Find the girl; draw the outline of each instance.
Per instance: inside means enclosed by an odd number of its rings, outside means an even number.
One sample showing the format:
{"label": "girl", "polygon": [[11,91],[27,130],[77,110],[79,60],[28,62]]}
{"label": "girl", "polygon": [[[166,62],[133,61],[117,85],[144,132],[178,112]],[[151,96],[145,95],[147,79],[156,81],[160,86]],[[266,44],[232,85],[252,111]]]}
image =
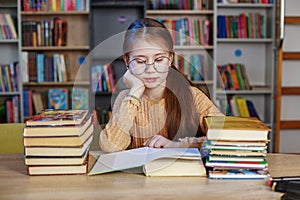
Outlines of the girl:
{"label": "girl", "polygon": [[124,150],[130,148],[136,148],[145,146],[158,148],[169,147],[201,147],[205,139],[205,134],[206,130],[203,121],[203,117],[211,115],[223,115],[203,92],[197,88],[192,86],[183,74],[180,73],[172,63],[174,55],[172,38],[167,28],[162,24],[156,20],[148,18],[144,18],[135,21],[131,24],[126,32],[123,45],[123,59],[128,69],[123,77],[123,81],[128,89],[120,92],[114,104],[113,108],[112,117],[104,130],[101,131],[99,141],[101,149],[106,152],[112,152]]}

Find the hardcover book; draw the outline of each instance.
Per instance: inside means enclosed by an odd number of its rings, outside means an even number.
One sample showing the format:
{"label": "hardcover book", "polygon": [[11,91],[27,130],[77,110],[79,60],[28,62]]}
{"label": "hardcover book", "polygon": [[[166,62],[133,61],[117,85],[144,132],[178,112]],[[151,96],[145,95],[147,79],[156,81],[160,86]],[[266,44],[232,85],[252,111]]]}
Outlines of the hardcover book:
{"label": "hardcover book", "polygon": [[23,139],[24,145],[25,147],[36,146],[57,146],[66,147],[75,146],[79,146],[85,143],[89,138],[93,136],[93,126],[91,123],[87,129],[87,130],[80,135],[76,136],[72,136],[48,137],[24,137]]}
{"label": "hardcover book", "polygon": [[207,134],[207,140],[228,140],[251,141],[268,141],[268,135],[270,128],[265,125],[259,120],[257,118],[251,117],[223,116],[225,117],[217,116],[205,117],[205,123],[208,129]]}
{"label": "hardcover book", "polygon": [[246,162],[222,161],[209,161],[207,157],[206,164],[205,162],[206,167],[218,168],[219,169],[223,168],[230,169],[267,169],[268,166],[267,161],[265,158],[264,161],[260,162]]}
{"label": "hardcover book", "polygon": [[72,125],[76,125],[81,124],[88,114],[88,110],[44,110],[43,112],[39,114],[34,116],[30,119],[26,121],[26,126],[53,126]]}
{"label": "hardcover book", "polygon": [[244,169],[224,169],[222,170],[215,170],[209,171],[209,178],[220,179],[264,179],[268,177],[268,171],[266,170],[262,170]]}
{"label": "hardcover book", "polygon": [[36,137],[65,136],[76,136],[80,135],[89,127],[92,122],[92,117],[88,115],[87,115],[83,121],[79,124],[75,124],[57,125],[48,125],[50,126],[44,125],[27,126],[24,128],[23,135],[25,137]]}
{"label": "hardcover book", "polygon": [[97,161],[91,170],[88,175],[93,175],[100,174],[117,171],[125,170],[129,170],[135,168],[141,168],[143,173],[147,176],[206,176],[206,171],[204,166],[202,162],[201,155],[197,148],[155,148],[143,147],[134,149],[111,153],[104,154],[100,155]]}
{"label": "hardcover book", "polygon": [[50,147],[46,146],[46,147],[41,146],[25,147],[24,150],[24,154],[27,156],[49,157],[82,157],[88,147],[89,147],[93,140],[93,137],[91,137],[82,144],[83,145],[66,147],[64,146],[54,146]]}
{"label": "hardcover book", "polygon": [[35,165],[33,166],[27,166],[27,171],[28,175],[63,175],[82,174],[86,174],[87,170],[87,163],[85,163],[81,165],[66,165],[42,166]]}
{"label": "hardcover book", "polygon": [[30,166],[35,165],[41,166],[42,164],[43,166],[50,165],[82,165],[85,161],[87,158],[89,150],[89,145],[85,150],[83,154],[79,156],[32,156],[26,155],[25,158],[25,164]]}

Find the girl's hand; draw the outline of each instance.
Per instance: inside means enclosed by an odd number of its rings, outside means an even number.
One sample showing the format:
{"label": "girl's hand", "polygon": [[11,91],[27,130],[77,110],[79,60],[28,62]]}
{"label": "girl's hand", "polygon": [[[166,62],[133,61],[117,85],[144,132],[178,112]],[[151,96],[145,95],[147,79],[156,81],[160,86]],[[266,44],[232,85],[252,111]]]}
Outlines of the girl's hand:
{"label": "girl's hand", "polygon": [[154,135],[153,137],[147,140],[143,143],[144,146],[156,148],[174,148],[179,147],[179,142],[174,142],[160,135]]}
{"label": "girl's hand", "polygon": [[128,69],[123,76],[123,81],[126,87],[130,89],[129,94],[133,95],[139,98],[141,97],[144,92],[145,88],[145,86],[142,80],[141,80],[132,74],[131,73]]}

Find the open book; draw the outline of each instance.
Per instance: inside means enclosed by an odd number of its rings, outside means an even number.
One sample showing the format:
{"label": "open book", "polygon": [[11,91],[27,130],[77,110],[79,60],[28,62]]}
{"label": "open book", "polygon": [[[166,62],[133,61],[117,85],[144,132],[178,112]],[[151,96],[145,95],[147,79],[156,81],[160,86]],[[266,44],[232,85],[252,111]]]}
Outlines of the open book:
{"label": "open book", "polygon": [[206,176],[206,171],[201,159],[201,154],[197,148],[155,148],[143,147],[130,150],[104,154],[100,155],[95,164],[88,174],[89,175],[93,175],[106,173],[115,171],[119,171],[131,169],[141,167],[143,171],[146,176]]}

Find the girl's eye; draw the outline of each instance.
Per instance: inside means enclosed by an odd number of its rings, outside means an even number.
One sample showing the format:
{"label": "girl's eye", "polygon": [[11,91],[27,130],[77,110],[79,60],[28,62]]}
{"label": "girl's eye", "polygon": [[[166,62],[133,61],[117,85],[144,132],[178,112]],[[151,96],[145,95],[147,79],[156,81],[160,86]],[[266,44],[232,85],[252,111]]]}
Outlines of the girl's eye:
{"label": "girl's eye", "polygon": [[142,64],[146,62],[147,61],[145,61],[141,59],[135,59],[136,62],[140,64]]}
{"label": "girl's eye", "polygon": [[160,62],[160,61],[164,60],[164,57],[159,57],[155,59],[156,62]]}

